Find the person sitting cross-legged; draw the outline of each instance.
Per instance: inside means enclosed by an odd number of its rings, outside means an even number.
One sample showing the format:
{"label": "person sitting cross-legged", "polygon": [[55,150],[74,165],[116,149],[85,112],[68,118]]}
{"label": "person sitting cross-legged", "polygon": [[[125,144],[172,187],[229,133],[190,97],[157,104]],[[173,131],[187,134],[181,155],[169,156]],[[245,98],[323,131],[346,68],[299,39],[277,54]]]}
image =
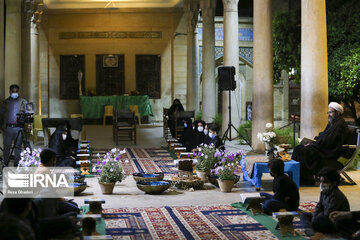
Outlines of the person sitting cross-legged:
{"label": "person sitting cross-legged", "polygon": [[284,173],[284,162],[279,159],[275,159],[267,163],[270,171],[270,175],[274,177],[273,184],[273,189],[274,195],[269,194],[262,192],[259,194],[267,199],[262,203],[262,210],[267,214],[272,214],[272,212],[279,212],[280,209],[285,209],[288,211],[296,211],[299,206],[299,191],[297,186],[291,178]]}
{"label": "person sitting cross-legged", "polygon": [[319,175],[320,179],[320,187],[321,191],[320,195],[320,199],[313,213],[305,213],[301,214],[300,219],[302,226],[306,229],[305,232],[308,235],[312,235],[316,232],[327,233],[335,233],[335,227],[333,223],[330,219],[330,214],[335,211],[350,211],[349,203],[346,197],[340,190],[337,185],[340,183],[340,175],[336,169],[330,168],[325,168],[320,171]]}
{"label": "person sitting cross-legged", "polygon": [[343,111],[343,107],[339,104],[335,102],[331,102],[328,107],[328,123],[324,131],[320,132],[318,136],[314,138],[316,140],[304,145],[300,144],[294,150],[292,156],[293,160],[300,162],[300,185],[314,185],[315,181],[315,176],[319,170],[326,166],[338,169],[339,170],[344,166],[336,160],[343,154],[342,147],[347,141],[349,134],[348,128],[346,123],[342,116]]}

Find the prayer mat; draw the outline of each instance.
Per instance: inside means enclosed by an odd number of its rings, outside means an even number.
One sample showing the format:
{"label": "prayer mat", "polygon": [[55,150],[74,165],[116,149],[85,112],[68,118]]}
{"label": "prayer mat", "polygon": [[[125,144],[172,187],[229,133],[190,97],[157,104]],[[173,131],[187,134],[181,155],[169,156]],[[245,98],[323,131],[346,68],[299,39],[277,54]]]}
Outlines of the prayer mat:
{"label": "prayer mat", "polygon": [[113,236],[113,239],[214,239],[222,240],[229,239],[263,239],[278,239],[273,233],[246,213],[230,206],[200,206],[196,207],[172,207],[150,208],[130,208],[106,209],[103,211],[106,225],[106,234]]}

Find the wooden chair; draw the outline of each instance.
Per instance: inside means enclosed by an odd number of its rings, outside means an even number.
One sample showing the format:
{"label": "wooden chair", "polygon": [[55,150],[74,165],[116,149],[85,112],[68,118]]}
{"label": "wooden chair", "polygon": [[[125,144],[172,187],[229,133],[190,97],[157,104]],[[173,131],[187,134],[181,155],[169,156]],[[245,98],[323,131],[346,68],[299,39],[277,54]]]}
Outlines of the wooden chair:
{"label": "wooden chair", "polygon": [[115,113],[116,113],[115,120],[114,130],[116,145],[118,145],[118,142],[125,137],[126,138],[130,138],[131,142],[133,139],[135,146],[136,144],[136,128],[135,113],[130,111],[124,110],[116,110]]}
{"label": "wooden chair", "polygon": [[169,133],[170,131],[168,123],[168,116],[169,108],[163,108],[163,135],[165,139],[168,139]]}
{"label": "wooden chair", "polygon": [[105,108],[103,118],[103,125],[107,124],[106,123],[106,118],[109,117],[113,117],[113,113],[114,109],[112,105],[106,105]]}
{"label": "wooden chair", "polygon": [[[42,122],[42,118],[46,118],[48,116],[44,115],[35,115],[34,118],[33,135],[33,144],[35,145],[37,143],[38,137],[38,132],[42,132],[43,131]],[[45,132],[44,135],[45,137]]]}
{"label": "wooden chair", "polygon": [[350,135],[351,135],[353,139],[355,135],[356,137],[356,145],[349,145],[351,144],[343,145],[344,150],[345,149],[351,150],[353,151],[349,160],[339,172],[342,175],[349,181],[351,185],[356,185],[356,184],[352,179],[345,171],[352,165],[354,161],[357,157],[359,152],[360,136],[360,128],[359,128],[356,126],[350,126],[349,124]]}
{"label": "wooden chair", "polygon": [[184,131],[184,127],[183,124],[178,125],[178,121],[185,118],[190,118],[194,119],[195,115],[195,111],[194,110],[192,111],[182,111],[176,112],[175,117],[175,138],[179,138],[183,132]]}
{"label": "wooden chair", "polygon": [[137,117],[139,125],[141,125],[141,117],[139,113],[138,105],[130,105],[129,107],[130,111],[134,112],[136,117]]}

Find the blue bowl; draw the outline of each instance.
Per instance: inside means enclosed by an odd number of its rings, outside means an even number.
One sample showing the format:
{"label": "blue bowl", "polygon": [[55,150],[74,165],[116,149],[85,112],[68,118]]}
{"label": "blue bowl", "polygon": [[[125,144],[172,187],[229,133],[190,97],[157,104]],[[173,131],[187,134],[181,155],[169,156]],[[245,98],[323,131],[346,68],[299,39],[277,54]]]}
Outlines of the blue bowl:
{"label": "blue bowl", "polygon": [[165,175],[161,172],[157,172],[153,173],[133,173],[133,177],[136,182],[139,181],[159,181],[163,180],[164,176]]}
{"label": "blue bowl", "polygon": [[165,191],[170,187],[172,182],[170,181],[150,181],[152,182],[146,181],[137,181],[137,187],[142,191],[143,191],[148,194],[157,194],[161,193]]}
{"label": "blue bowl", "polygon": [[74,193],[74,195],[77,195],[85,190],[87,186],[86,182],[79,182],[81,183],[77,183],[69,184],[69,187],[73,189]]}

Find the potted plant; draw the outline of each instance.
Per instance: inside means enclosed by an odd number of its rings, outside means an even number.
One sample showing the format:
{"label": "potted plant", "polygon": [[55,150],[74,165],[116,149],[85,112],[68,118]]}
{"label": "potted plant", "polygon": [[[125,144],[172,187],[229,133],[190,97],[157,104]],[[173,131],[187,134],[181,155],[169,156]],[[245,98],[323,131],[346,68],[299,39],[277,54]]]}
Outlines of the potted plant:
{"label": "potted plant", "polygon": [[271,123],[267,123],[266,126],[265,132],[262,133],[258,132],[257,136],[259,140],[263,142],[265,145],[265,155],[268,161],[274,158],[274,146],[276,139],[276,134],[274,131],[273,125]]}
{"label": "potted plant", "polygon": [[99,177],[98,181],[103,194],[111,194],[113,191],[114,186],[117,181],[121,182],[125,177],[121,163],[121,155],[125,153],[126,152],[125,148],[124,150],[120,150],[120,149],[115,148],[108,152],[106,153],[103,159],[104,160],[99,160],[97,163],[97,173],[99,173]]}
{"label": "potted plant", "polygon": [[220,188],[222,192],[231,192],[233,186],[235,182],[236,177],[235,174],[236,171],[240,165],[240,161],[245,154],[245,152],[244,151],[240,151],[235,153],[227,152],[229,151],[223,151],[221,157],[220,155],[221,159],[216,165],[216,167],[214,171],[216,175],[218,178],[217,180]]}
{"label": "potted plant", "polygon": [[215,155],[216,151],[216,149],[214,145],[201,144],[199,148],[198,146],[196,157],[195,158],[197,159],[196,170],[197,175],[202,181],[207,182],[207,177],[209,174],[211,169],[215,167],[213,166],[217,163],[218,159]]}

